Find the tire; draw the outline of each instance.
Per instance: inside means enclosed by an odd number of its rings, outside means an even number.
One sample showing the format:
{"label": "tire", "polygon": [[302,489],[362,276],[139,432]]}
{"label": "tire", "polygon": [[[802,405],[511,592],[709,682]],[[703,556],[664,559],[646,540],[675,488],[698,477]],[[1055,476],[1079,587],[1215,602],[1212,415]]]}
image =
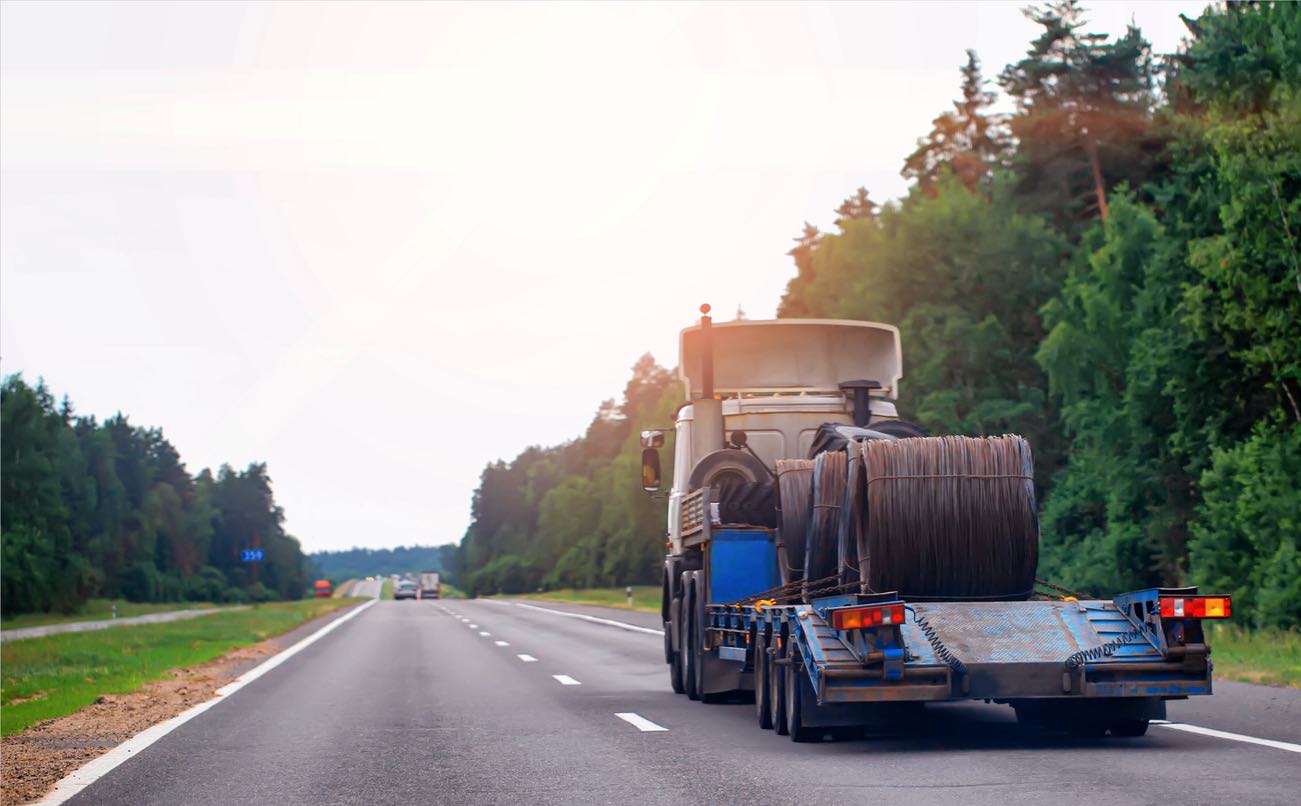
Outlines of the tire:
{"label": "tire", "polygon": [[696,590],[694,582],[694,573],[687,572],[688,583],[684,589],[684,597],[682,601],[683,625],[684,629],[682,646],[684,687],[686,695],[692,700],[700,700],[699,691],[697,687],[698,677],[699,654],[694,647],[698,644],[696,618]]}
{"label": "tire", "polygon": [[672,634],[673,620],[679,625],[679,634],[682,634],[681,627],[681,599],[674,599],[670,607],[671,621],[665,625],[665,635],[670,659],[669,663],[670,683],[674,693],[681,694],[685,693],[685,678],[682,654],[678,652],[672,651]]}
{"label": "tire", "polygon": [[707,620],[707,601],[701,590],[703,583],[701,579],[702,572],[695,572],[696,582],[694,600],[695,605],[693,622],[696,629],[691,647],[694,662],[695,688],[699,701],[709,704],[727,701],[731,698],[732,692],[722,692],[706,693],[705,688],[705,670],[706,662],[704,643]]}
{"label": "tire", "polygon": [[[789,735],[786,713],[786,684],[785,667],[772,664],[770,659],[770,669],[772,673],[769,678],[770,696],[773,730],[779,735]],[[778,639],[777,653],[769,657],[779,659],[784,659],[789,642],[786,636],[780,635]]]}
{"label": "tire", "polygon": [[728,448],[712,452],[698,461],[688,477],[687,490],[694,490],[706,486],[716,486],[718,482],[727,481],[742,483],[752,483],[769,480],[770,476],[767,467],[758,459],[746,451]]}
{"label": "tire", "polygon": [[916,424],[906,421],[895,419],[886,419],[868,423],[866,427],[871,430],[901,439],[924,437],[928,436],[928,432]]}
{"label": "tire", "polygon": [[788,734],[793,742],[804,743],[820,741],[825,731],[820,728],[810,728],[804,724],[807,710],[816,705],[806,700],[809,685],[799,664],[800,654],[797,648],[792,647],[791,652],[792,662],[785,667],[786,691],[786,719]]}
{"label": "tire", "polygon": [[1145,719],[1128,719],[1126,720],[1119,720],[1111,723],[1109,727],[1112,736],[1125,738],[1140,737],[1146,735],[1149,725],[1149,720]]}
{"label": "tire", "polygon": [[769,730],[773,728],[771,701],[771,691],[768,680],[772,668],[767,650],[768,640],[766,633],[761,629],[757,631],[754,643],[754,659],[755,707],[758,724],[761,729]]}

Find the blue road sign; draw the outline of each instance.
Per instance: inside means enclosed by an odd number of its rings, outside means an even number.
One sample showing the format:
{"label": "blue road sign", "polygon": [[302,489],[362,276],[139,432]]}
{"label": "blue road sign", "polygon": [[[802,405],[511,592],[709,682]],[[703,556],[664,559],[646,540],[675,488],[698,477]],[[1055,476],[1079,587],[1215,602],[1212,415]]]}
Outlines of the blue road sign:
{"label": "blue road sign", "polygon": [[258,562],[264,560],[264,551],[259,548],[257,549],[244,549],[241,553],[241,562]]}

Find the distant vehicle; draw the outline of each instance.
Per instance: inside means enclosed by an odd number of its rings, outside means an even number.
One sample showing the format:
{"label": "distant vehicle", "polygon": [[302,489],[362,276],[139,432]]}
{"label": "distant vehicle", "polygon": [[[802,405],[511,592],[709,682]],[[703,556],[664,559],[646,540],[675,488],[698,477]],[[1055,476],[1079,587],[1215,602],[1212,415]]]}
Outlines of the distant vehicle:
{"label": "distant vehicle", "polygon": [[438,599],[441,595],[441,588],[439,574],[434,572],[425,572],[420,574],[419,589],[419,599]]}
{"label": "distant vehicle", "polygon": [[419,594],[417,584],[411,581],[404,580],[395,585],[393,596],[395,600],[402,599],[417,599]]}
{"label": "distant vehicle", "polygon": [[317,580],[314,584],[314,592],[316,597],[321,598],[328,598],[332,596],[332,584],[327,580]]}

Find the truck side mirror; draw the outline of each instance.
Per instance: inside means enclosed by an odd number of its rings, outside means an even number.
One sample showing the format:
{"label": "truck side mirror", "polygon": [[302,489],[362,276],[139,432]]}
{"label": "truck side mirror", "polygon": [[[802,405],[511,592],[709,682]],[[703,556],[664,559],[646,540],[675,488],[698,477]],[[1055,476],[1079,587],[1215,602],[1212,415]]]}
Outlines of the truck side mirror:
{"label": "truck side mirror", "polygon": [[660,430],[647,430],[640,433],[640,443],[643,448],[659,448],[663,446],[664,442],[664,433]]}
{"label": "truck side mirror", "polygon": [[656,492],[660,490],[661,484],[661,467],[659,454],[657,448],[647,447],[642,451],[642,473],[643,489],[647,492]]}

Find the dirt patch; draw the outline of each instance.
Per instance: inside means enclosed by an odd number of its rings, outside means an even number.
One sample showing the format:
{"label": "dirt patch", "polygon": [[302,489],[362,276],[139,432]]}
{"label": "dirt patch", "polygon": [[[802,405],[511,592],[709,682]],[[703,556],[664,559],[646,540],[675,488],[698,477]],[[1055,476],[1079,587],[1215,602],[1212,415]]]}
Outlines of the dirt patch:
{"label": "dirt patch", "polygon": [[36,724],[21,733],[0,739],[0,804],[7,806],[40,800],[62,778],[136,734],[215,696],[216,690],[238,678],[244,672],[350,608],[346,608],[303,625],[283,635],[238,649],[201,665],[169,671],[166,676],[126,695],[102,695],[95,703],[75,713]]}

